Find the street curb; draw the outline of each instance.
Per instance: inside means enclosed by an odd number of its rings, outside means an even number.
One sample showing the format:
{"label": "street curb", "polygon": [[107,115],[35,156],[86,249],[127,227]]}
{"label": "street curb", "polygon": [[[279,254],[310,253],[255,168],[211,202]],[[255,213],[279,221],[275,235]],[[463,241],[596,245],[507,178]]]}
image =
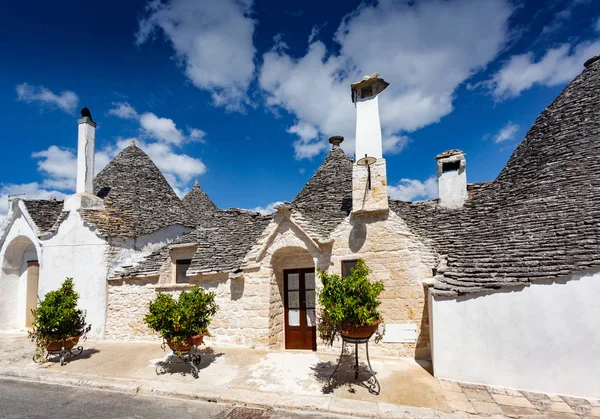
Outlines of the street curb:
{"label": "street curb", "polygon": [[157,383],[149,380],[135,380],[120,378],[104,378],[91,374],[69,373],[46,370],[42,368],[36,370],[9,366],[0,367],[0,379],[7,379],[87,388],[148,396],[156,396],[242,406],[266,409],[283,409],[307,412],[323,413],[368,418],[385,417],[462,418],[467,416],[435,411],[433,409],[358,400],[334,398],[327,396],[304,396],[288,395],[233,388],[223,393],[191,392],[161,388]]}

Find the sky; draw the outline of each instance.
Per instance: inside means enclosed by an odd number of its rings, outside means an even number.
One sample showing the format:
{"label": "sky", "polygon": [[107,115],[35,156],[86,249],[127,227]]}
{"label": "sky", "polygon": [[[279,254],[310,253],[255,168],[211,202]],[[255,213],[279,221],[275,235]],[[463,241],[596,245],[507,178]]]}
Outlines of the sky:
{"label": "sky", "polygon": [[284,0],[136,0],[89,3],[66,0],[59,2],[36,1],[4,3],[0,17],[0,145],[0,219],[7,214],[9,194],[29,199],[63,198],[74,192],[76,169],[77,123],[81,107],[88,106],[96,123],[96,172],[133,140],[146,151],[181,198],[192,188],[195,179],[221,209],[233,207],[269,211],[276,202],[291,201],[327,156],[330,136],[344,135],[343,149],[353,157],[356,111],[351,101],[350,84],[378,71],[389,84],[379,102],[390,197],[410,201],[437,198],[434,156],[448,149],[461,149],[466,153],[468,182],[490,181],[497,176],[538,115],[583,68],[585,60],[600,53],[600,2],[589,0],[422,0],[340,1]]}

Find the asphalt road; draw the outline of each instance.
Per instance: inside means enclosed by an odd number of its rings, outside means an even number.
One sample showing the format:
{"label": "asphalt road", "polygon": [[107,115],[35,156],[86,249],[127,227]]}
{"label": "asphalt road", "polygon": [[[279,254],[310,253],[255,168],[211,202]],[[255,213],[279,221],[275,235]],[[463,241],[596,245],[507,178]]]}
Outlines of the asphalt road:
{"label": "asphalt road", "polygon": [[74,418],[89,419],[106,419],[110,418],[129,419],[211,418],[218,419],[251,419],[260,418],[281,419],[285,418],[298,419],[336,417],[340,416],[298,413],[278,409],[270,410],[230,406],[206,402],[127,394],[83,388],[40,383],[36,383],[5,379],[0,379],[0,418],[13,419],[31,418],[56,419]]}

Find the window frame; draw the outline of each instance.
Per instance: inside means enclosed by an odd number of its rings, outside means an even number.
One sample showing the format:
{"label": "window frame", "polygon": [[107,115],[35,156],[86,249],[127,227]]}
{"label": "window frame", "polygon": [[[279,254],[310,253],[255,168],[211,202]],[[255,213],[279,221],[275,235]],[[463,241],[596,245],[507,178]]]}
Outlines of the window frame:
{"label": "window frame", "polygon": [[[344,279],[351,274],[351,272],[354,267],[358,261],[360,259],[349,259],[347,260],[343,260],[341,261],[341,265],[342,279]],[[345,264],[353,262],[354,264],[350,268],[348,272],[346,272],[345,265]]]}
{"label": "window frame", "polygon": [[[190,283],[190,278],[186,275],[192,261],[191,259],[177,259],[175,262],[175,283],[184,284]],[[180,273],[181,266],[183,266],[185,265],[187,266],[185,270],[184,274],[182,277],[186,279],[180,281],[180,277],[179,273]]]}

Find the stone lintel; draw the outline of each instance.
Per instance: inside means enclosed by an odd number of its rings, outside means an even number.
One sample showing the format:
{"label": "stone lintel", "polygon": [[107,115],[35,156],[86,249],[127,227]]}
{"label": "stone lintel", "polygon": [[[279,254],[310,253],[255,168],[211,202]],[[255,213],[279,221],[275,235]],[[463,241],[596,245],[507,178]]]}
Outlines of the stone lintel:
{"label": "stone lintel", "polygon": [[86,124],[90,125],[94,128],[96,128],[96,124],[93,120],[88,117],[83,117],[78,120],[78,124]]}

